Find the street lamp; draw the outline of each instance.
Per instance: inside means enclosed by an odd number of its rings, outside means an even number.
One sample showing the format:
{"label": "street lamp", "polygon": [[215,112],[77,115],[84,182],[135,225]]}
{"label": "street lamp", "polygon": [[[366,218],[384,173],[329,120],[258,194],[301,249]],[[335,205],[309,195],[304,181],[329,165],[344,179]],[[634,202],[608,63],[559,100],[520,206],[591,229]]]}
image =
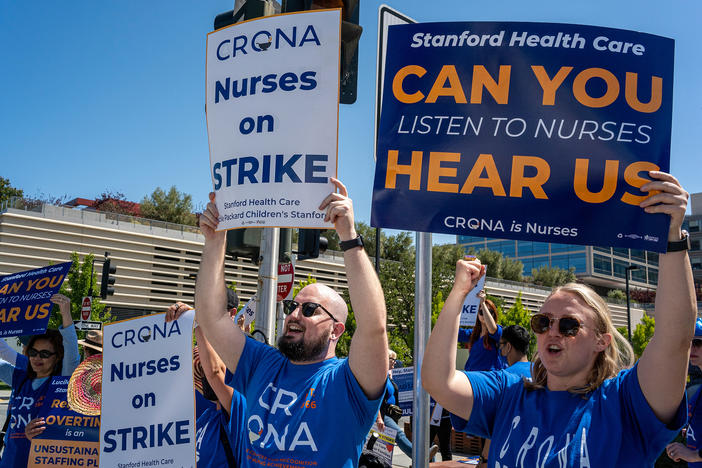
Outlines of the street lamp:
{"label": "street lamp", "polygon": [[626,267],[625,285],[626,291],[626,298],[627,320],[627,327],[628,339],[630,343],[632,339],[631,334],[630,304],[629,283],[630,271],[637,270],[640,268],[636,265],[630,265]]}

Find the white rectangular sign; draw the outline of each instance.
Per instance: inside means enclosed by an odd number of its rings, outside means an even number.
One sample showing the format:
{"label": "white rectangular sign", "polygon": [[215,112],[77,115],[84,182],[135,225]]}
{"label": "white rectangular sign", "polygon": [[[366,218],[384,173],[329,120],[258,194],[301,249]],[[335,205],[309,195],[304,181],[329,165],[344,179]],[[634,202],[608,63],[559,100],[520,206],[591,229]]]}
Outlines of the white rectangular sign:
{"label": "white rectangular sign", "polygon": [[480,304],[480,300],[477,295],[484,287],[486,277],[484,274],[478,282],[478,283],[467,295],[463,304],[460,319],[460,326],[467,327],[471,327],[475,326],[478,314]]}
{"label": "white rectangular sign", "polygon": [[155,314],[136,319],[105,325],[104,334],[100,452],[99,468],[121,468],[133,466],[160,466],[195,467],[195,417],[192,362],[192,324],[195,314],[191,309],[176,321],[165,323],[163,314]]}
{"label": "white rectangular sign", "polygon": [[271,16],[232,25],[207,34],[207,105],[206,110],[210,155],[210,169],[220,217],[220,230],[244,227],[331,227],[318,207],[322,200],[335,189],[328,179],[337,175],[340,19],[340,9]]}

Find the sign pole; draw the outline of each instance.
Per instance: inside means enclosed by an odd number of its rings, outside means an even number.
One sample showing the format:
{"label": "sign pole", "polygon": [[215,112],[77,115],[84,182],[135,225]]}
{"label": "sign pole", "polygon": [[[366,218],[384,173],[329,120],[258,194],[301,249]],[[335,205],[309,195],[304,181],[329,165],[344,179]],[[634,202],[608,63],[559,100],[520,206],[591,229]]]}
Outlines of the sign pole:
{"label": "sign pole", "polygon": [[270,344],[274,344],[275,335],[276,313],[277,284],[278,280],[278,257],[277,253],[279,249],[279,228],[263,228],[260,251],[261,257],[261,265],[259,270],[258,287],[258,296],[259,301],[256,311],[256,328],[264,333],[266,338]]}
{"label": "sign pole", "polygon": [[415,317],[414,340],[414,363],[415,369],[414,382],[413,421],[412,433],[413,435],[412,452],[413,467],[426,468],[428,464],[429,428],[429,395],[423,388],[421,382],[421,368],[431,326],[431,309],[432,285],[431,281],[432,265],[432,233],[417,232],[416,237],[417,252],[416,257],[415,288]]}

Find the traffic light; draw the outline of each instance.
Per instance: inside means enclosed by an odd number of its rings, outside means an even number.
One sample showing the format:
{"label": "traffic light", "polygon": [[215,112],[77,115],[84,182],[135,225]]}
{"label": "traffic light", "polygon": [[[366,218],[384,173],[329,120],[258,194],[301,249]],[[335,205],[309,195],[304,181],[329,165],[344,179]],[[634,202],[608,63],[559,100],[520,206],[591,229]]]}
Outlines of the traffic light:
{"label": "traffic light", "polygon": [[245,228],[241,229],[232,229],[227,231],[226,240],[226,253],[234,257],[240,257],[249,258],[255,264],[259,264],[260,254],[261,236],[262,232],[262,228]]}
{"label": "traffic light", "polygon": [[341,53],[340,82],[340,104],[352,104],[356,101],[357,89],[358,61],[358,45],[363,29],[359,24],[360,0],[283,0],[282,12],[307,11],[317,9],[342,8]]}
{"label": "traffic light", "polygon": [[328,244],[328,238],[321,236],[322,230],[316,229],[306,229],[300,228],[299,230],[297,258],[299,260],[318,258],[319,254],[326,251]]}
{"label": "traffic light", "polygon": [[102,271],[101,282],[101,291],[100,296],[102,299],[106,299],[108,295],[113,295],[115,291],[114,286],[111,286],[115,284],[115,277],[113,276],[116,272],[117,268],[115,266],[111,266],[111,259],[105,258],[103,265]]}

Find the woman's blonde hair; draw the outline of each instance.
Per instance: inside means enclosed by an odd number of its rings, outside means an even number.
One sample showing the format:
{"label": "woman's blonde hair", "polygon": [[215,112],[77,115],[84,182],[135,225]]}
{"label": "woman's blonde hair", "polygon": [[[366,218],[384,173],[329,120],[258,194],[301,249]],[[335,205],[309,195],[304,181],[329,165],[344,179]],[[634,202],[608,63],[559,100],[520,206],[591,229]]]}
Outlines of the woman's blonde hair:
{"label": "woman's blonde hair", "polygon": [[[567,293],[576,297],[586,304],[595,314],[595,329],[598,336],[609,333],[614,341],[604,350],[599,353],[589,374],[585,386],[569,388],[569,392],[579,394],[585,394],[595,390],[607,379],[611,378],[618,374],[621,370],[632,366],[634,362],[634,353],[630,344],[616,329],[612,323],[609,310],[604,300],[593,290],[584,284],[568,283],[553,290],[546,300],[559,293]],[[524,382],[528,390],[545,388],[547,383],[547,372],[538,354],[532,365],[532,382]]]}

